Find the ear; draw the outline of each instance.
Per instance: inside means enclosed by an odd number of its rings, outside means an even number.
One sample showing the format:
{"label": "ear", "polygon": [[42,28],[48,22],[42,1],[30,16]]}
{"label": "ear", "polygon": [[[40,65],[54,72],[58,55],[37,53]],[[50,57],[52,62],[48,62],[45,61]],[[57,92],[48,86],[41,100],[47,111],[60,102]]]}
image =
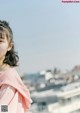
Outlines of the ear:
{"label": "ear", "polygon": [[11,45],[10,43],[7,51],[10,51],[12,48],[12,44],[13,46],[12,42]]}

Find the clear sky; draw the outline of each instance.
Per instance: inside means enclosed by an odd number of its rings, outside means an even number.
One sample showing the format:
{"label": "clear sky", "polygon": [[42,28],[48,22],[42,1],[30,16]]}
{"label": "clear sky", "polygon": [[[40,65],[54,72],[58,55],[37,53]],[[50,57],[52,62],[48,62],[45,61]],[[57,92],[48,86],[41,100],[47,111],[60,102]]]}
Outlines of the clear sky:
{"label": "clear sky", "polygon": [[29,73],[36,72],[40,70],[48,69],[52,69],[55,67],[57,67],[61,69],[70,69],[74,67],[75,65],[79,65],[80,63],[80,3],[61,3],[61,0],[0,0],[0,19],[3,20],[7,20],[12,28],[14,35],[14,40],[16,49],[17,50],[20,58],[20,62],[19,71],[23,73]]}

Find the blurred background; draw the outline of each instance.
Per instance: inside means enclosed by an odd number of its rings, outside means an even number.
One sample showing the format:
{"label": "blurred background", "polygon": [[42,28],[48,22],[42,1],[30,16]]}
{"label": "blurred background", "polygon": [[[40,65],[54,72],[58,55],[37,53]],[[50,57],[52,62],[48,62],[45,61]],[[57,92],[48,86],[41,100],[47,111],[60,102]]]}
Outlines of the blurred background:
{"label": "blurred background", "polygon": [[0,19],[8,21],[13,31],[15,45],[15,49],[18,53],[20,59],[19,61],[19,65],[17,69],[24,83],[29,89],[31,93],[31,97],[33,101],[31,108],[28,112],[31,113],[80,113],[80,3],[65,3],[60,0],[21,0],[23,1],[17,0],[1,0],[0,3]]}

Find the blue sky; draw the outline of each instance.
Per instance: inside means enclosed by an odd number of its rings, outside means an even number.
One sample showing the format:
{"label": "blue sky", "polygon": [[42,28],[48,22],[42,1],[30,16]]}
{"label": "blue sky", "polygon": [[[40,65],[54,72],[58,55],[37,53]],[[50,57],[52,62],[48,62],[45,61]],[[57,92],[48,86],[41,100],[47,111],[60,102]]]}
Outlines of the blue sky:
{"label": "blue sky", "polygon": [[18,52],[20,59],[20,65],[18,68],[21,73],[30,73],[40,71],[46,69],[52,69],[55,67],[57,67],[63,70],[64,69],[72,69],[75,65],[79,65],[80,63],[80,3],[61,3],[61,0],[21,0],[23,1],[17,0],[12,0],[14,1],[8,0],[4,0],[0,1],[0,19],[3,20],[7,20],[12,28],[14,35],[14,39],[16,51],[18,51]]}

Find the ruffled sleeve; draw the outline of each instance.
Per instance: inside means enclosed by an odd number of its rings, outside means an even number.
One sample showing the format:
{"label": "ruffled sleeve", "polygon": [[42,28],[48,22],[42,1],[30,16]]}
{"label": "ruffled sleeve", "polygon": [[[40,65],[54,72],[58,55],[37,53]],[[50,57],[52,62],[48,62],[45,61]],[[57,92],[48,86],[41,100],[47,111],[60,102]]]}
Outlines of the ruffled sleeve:
{"label": "ruffled sleeve", "polygon": [[15,69],[14,69],[10,70],[10,71],[5,73],[2,75],[0,75],[0,86],[4,85],[5,84],[6,84],[13,87],[15,89],[19,92],[22,98],[23,103],[22,101],[22,103],[24,107],[24,110],[25,112],[30,109],[32,101],[32,99],[31,99],[29,90],[23,83],[20,77]]}

